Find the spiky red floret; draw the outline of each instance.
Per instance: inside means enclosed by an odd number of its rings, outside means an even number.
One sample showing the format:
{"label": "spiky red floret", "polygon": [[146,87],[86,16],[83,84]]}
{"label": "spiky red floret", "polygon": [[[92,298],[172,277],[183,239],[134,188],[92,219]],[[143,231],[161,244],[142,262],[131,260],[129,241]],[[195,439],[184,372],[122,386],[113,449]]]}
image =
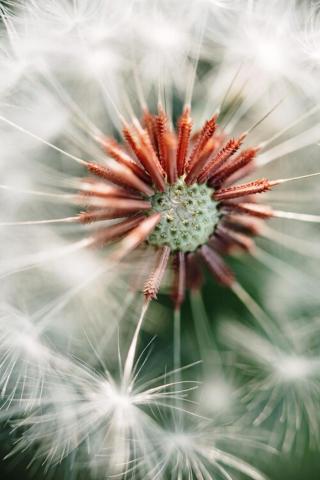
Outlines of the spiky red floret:
{"label": "spiky red floret", "polygon": [[219,224],[213,227],[213,231],[207,245],[202,245],[197,252],[171,252],[169,246],[159,247],[154,267],[142,290],[148,299],[156,298],[163,277],[172,256],[174,273],[172,291],[172,297],[177,309],[183,301],[186,287],[193,289],[200,288],[203,280],[200,259],[202,258],[219,282],[230,287],[234,281],[234,275],[221,257],[238,249],[250,252],[254,249],[253,237],[261,232],[261,221],[273,216],[272,208],[252,202],[252,196],[267,191],[278,182],[261,179],[238,185],[232,184],[252,168],[259,149],[250,147],[238,152],[245,138],[245,134],[228,140],[217,124],[217,115],[213,115],[200,130],[192,135],[192,120],[189,106],[185,108],[178,122],[177,131],[172,128],[166,112],[160,104],[158,113],[153,115],[145,109],[141,125],[137,118],[131,123],[124,123],[123,136],[127,146],[119,143],[112,138],[100,138],[99,143],[115,163],[101,165],[89,162],[87,169],[94,177],[85,180],[80,195],[88,199],[88,209],[79,215],[79,222],[90,223],[113,219],[115,223],[100,228],[96,233],[94,243],[101,245],[113,241],[118,241],[113,258],[118,261],[144,243],[161,218],[161,212],[153,213],[150,197],[156,192],[163,192],[168,184],[174,184],[182,175],[186,184],[207,183],[214,191],[213,199],[217,202],[220,214]]}

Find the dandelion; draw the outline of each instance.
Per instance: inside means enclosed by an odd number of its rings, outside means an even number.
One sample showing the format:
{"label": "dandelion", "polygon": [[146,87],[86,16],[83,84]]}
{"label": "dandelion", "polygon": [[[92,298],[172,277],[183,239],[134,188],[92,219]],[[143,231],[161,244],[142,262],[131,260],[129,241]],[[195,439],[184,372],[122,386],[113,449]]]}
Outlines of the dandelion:
{"label": "dandelion", "polygon": [[[50,374],[42,386],[41,396],[36,392],[37,403],[27,413],[16,407],[14,429],[23,429],[23,433],[9,457],[18,452],[27,450],[31,444],[35,450],[29,465],[44,462],[49,466],[56,466],[69,456],[73,470],[85,466],[91,471],[110,476],[116,475],[120,477],[138,473],[152,479],[154,466],[152,445],[158,437],[161,430],[157,420],[157,411],[175,409],[191,416],[184,404],[186,395],[197,387],[196,382],[190,381],[175,383],[172,377],[175,372],[167,372],[158,376],[149,375],[146,379],[143,370],[149,353],[145,352],[136,361],[134,360],[138,336],[134,334],[123,364],[120,359],[116,373],[109,369],[99,355],[95,353],[96,368],[82,364],[62,354],[55,354],[55,373],[51,369]],[[179,407],[174,407],[175,401],[179,401]],[[20,400],[24,400],[24,394]]]}
{"label": "dandelion", "polygon": [[[260,439],[254,436],[251,432],[226,424],[219,425],[217,421],[212,423],[197,420],[197,426],[191,421],[177,419],[170,422],[176,427],[172,430],[165,429],[162,433],[162,437],[158,449],[161,453],[154,478],[167,478],[163,474],[173,478],[184,478],[209,479],[214,478],[229,479],[233,472],[244,475],[244,477],[259,480],[263,480],[266,476],[246,462],[239,454],[242,446],[246,444],[249,448],[258,452],[261,447]],[[271,448],[269,453],[274,453]]]}
{"label": "dandelion", "polygon": [[[142,124],[134,118],[132,123],[125,122],[122,132],[127,148],[110,137],[96,138],[112,161],[101,163],[89,162],[63,151],[48,142],[51,147],[83,166],[87,175],[80,181],[77,195],[65,194],[74,201],[79,200],[87,209],[74,216],[55,219],[3,223],[2,226],[31,225],[63,223],[98,224],[108,219],[112,224],[103,226],[62,253],[94,246],[101,247],[114,241],[114,250],[110,258],[111,262],[118,262],[145,244],[155,248],[156,254],[154,265],[143,286],[143,292],[147,302],[156,298],[170,260],[174,259],[175,273],[171,291],[176,310],[179,310],[185,296],[186,277],[190,286],[198,280],[197,271],[201,258],[221,284],[231,288],[246,303],[246,296],[233,274],[222,258],[222,255],[242,251],[249,253],[254,250],[253,237],[265,231],[261,221],[275,216],[305,221],[318,221],[318,216],[278,211],[254,201],[256,195],[284,183],[319,175],[319,173],[284,179],[270,180],[263,178],[243,183],[233,184],[254,169],[254,162],[260,147],[240,149],[247,136],[257,125],[236,137],[228,138],[223,130],[217,124],[218,115],[214,114],[199,131],[192,133],[192,121],[189,105],[185,107],[179,120],[176,133],[170,126],[170,120],[160,104],[157,116],[145,109]],[[25,133],[31,133],[2,116],[3,121]]]}
{"label": "dandelion", "polygon": [[298,452],[302,450],[305,441],[313,448],[318,448],[319,440],[318,404],[319,400],[319,386],[318,363],[319,363],[317,334],[319,326],[317,320],[313,320],[306,325],[301,321],[294,321],[294,329],[292,323],[284,322],[274,336],[270,337],[263,332],[260,334],[244,326],[232,324],[224,324],[221,331],[226,344],[234,353],[236,357],[233,366],[240,369],[245,378],[240,394],[247,408],[247,414],[252,420],[255,425],[265,424],[269,422],[273,424],[270,442],[280,447],[287,453],[294,449]]}
{"label": "dandelion", "polygon": [[1,313],[1,354],[0,358],[1,365],[0,369],[1,373],[1,390],[2,408],[15,408],[15,404],[23,399],[25,409],[32,409],[34,402],[38,402],[42,390],[46,381],[46,377],[54,363],[52,354],[41,338],[41,333],[36,330],[32,322],[21,313],[7,307]]}
{"label": "dandelion", "polygon": [[[30,195],[37,195],[80,206],[78,214],[65,217],[2,223],[2,227],[81,224],[98,227],[94,231],[71,246],[33,258],[36,265],[50,258],[62,256],[94,246],[115,245],[109,261],[117,263],[131,253],[152,246],[156,254],[152,271],[142,286],[146,299],[155,299],[168,265],[173,264],[175,273],[171,293],[178,310],[184,298],[186,277],[191,284],[195,264],[203,260],[220,283],[232,288],[237,295],[244,299],[244,295],[232,272],[221,256],[242,251],[252,253],[254,249],[253,237],[259,235],[272,236],[260,220],[276,217],[306,221],[317,222],[319,217],[274,210],[268,206],[256,203],[256,196],[288,182],[310,177],[305,175],[288,178],[272,178],[260,177],[238,183],[255,169],[272,161],[280,155],[294,150],[294,138],[264,153],[263,152],[270,143],[290,129],[291,124],[266,141],[252,144],[250,138],[253,132],[273,115],[278,103],[249,127],[232,136],[223,124],[230,95],[236,87],[233,79],[215,111],[199,129],[193,129],[191,101],[196,64],[192,68],[184,106],[175,128],[170,113],[173,107],[159,98],[157,113],[152,114],[145,100],[146,94],[137,83],[137,95],[143,112],[139,120],[125,97],[124,102],[131,114],[128,120],[120,112],[110,90],[103,90],[116,114],[116,122],[121,124],[122,141],[104,134],[88,118],[46,66],[38,64],[36,69],[47,78],[56,92],[71,110],[94,143],[90,148],[100,159],[96,161],[87,160],[53,143],[4,115],[0,119],[4,123],[79,165],[80,178],[70,178],[67,185],[77,192],[54,193],[30,190]],[[52,14],[51,9],[41,10],[36,3],[23,11],[25,23],[35,26],[35,36]],[[73,22],[90,33],[91,19],[99,10],[99,5],[89,7],[85,2],[72,11]],[[11,48],[20,53],[20,33],[10,15],[6,13],[3,17],[10,36]],[[54,19],[56,29],[61,20],[67,20],[67,5],[61,4],[62,11],[56,11]],[[315,129],[303,133],[307,146],[314,136]],[[74,42],[74,34],[69,32],[71,27],[65,33],[71,49]],[[33,262],[31,257],[18,268]],[[181,38],[176,44],[187,45]],[[160,38],[167,39],[168,35],[161,33]],[[145,65],[139,65],[143,73]],[[87,35],[86,42],[92,42]],[[158,52],[159,58],[166,58]]]}
{"label": "dandelion", "polygon": [[[71,469],[89,468],[90,475],[147,478],[231,479],[233,474],[260,480],[259,460],[248,453],[261,442],[245,444],[241,429],[274,429],[275,445],[293,452],[304,420],[310,432],[310,445],[318,446],[318,405],[317,348],[310,347],[312,334],[294,322],[286,329],[269,311],[290,317],[289,301],[279,299],[280,286],[292,302],[295,278],[307,308],[316,295],[318,276],[318,184],[319,126],[317,46],[318,20],[301,2],[264,2],[217,0],[132,0],[115,3],[110,0],[55,0],[50,2],[22,1],[0,7],[2,21],[0,63],[5,71],[0,82],[0,135],[2,148],[0,193],[2,205],[0,277],[2,281],[0,329],[0,388],[3,419],[11,419],[21,437],[12,453],[26,452],[30,443],[38,459],[49,467],[71,458]],[[222,336],[217,338],[213,324],[223,309]],[[255,320],[250,328],[240,323],[246,309]],[[225,314],[236,309],[238,324],[230,327]],[[181,365],[192,365],[200,358],[202,362],[192,376]],[[155,333],[160,335],[150,350],[146,347]],[[217,428],[217,418],[229,421]],[[239,451],[242,441],[246,455]]]}

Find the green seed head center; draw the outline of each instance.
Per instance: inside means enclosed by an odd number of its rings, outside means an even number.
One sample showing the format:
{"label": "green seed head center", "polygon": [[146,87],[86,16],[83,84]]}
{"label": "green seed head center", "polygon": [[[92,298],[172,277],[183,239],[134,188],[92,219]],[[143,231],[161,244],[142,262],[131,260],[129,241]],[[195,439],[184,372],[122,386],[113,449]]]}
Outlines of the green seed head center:
{"label": "green seed head center", "polygon": [[167,185],[164,192],[157,193],[151,197],[152,211],[151,213],[158,212],[162,214],[161,220],[147,240],[149,244],[157,246],[169,246],[172,251],[192,252],[200,246],[206,243],[214,231],[219,219],[217,207],[217,202],[212,199],[213,189],[204,184],[200,185],[196,184],[189,186],[185,184],[184,180],[181,178],[173,185]]}

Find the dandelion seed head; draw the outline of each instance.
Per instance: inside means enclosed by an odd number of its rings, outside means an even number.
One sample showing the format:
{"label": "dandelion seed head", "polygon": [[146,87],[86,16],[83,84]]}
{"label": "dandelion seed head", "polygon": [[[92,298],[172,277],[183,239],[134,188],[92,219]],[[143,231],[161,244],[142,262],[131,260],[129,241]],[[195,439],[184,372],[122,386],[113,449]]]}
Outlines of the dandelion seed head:
{"label": "dandelion seed head", "polygon": [[305,428],[308,433],[299,440],[311,445],[318,445],[320,432],[316,417],[319,406],[319,398],[320,378],[318,372],[318,343],[314,344],[313,339],[318,329],[318,322],[312,322],[313,327],[305,329],[298,320],[293,327],[292,322],[287,325],[285,321],[281,328],[275,331],[271,339],[266,335],[260,335],[243,326],[227,325],[223,327],[229,346],[233,345],[233,352],[237,354],[239,370],[248,375],[249,381],[248,386],[244,385],[241,392],[244,401],[248,408],[248,417],[257,425],[267,425],[281,420],[281,428],[275,429],[274,443],[285,451],[293,450],[298,439],[300,429]]}
{"label": "dandelion seed head", "polygon": [[[221,423],[221,427],[217,420],[213,422],[203,422],[198,420],[197,427],[194,423],[194,419],[187,417],[183,419],[183,426],[178,424],[175,429],[171,430],[165,429],[159,437],[163,444],[159,444],[159,450],[163,450],[163,458],[159,461],[158,470],[160,473],[162,468],[170,475],[178,478],[182,477],[190,478],[198,476],[203,473],[207,473],[208,477],[223,474],[222,478],[229,478],[231,471],[239,473],[243,473],[245,477],[262,480],[264,477],[261,473],[242,459],[239,453],[244,444],[247,442],[255,449],[261,448],[260,442],[252,436],[249,429],[246,433],[246,436],[240,433],[240,430],[235,427]],[[235,447],[237,450],[234,454]]]}
{"label": "dandelion seed head", "polygon": [[[301,2],[246,2],[226,0],[134,0],[20,1],[11,12],[4,7],[2,19],[6,30],[0,61],[4,74],[0,81],[1,107],[2,177],[1,192],[5,200],[1,221],[1,250],[0,275],[4,288],[19,306],[26,304],[27,316],[11,310],[0,316],[0,386],[2,411],[20,415],[17,426],[23,435],[14,452],[24,451],[31,445],[31,454],[48,465],[55,465],[72,453],[73,469],[88,467],[97,477],[112,476],[127,478],[231,478],[231,472],[260,480],[264,476],[240,457],[241,446],[249,454],[257,444],[244,430],[246,424],[273,427],[277,442],[290,451],[304,419],[315,443],[319,440],[318,423],[319,400],[318,347],[309,332],[292,333],[297,325],[285,330],[274,324],[242,286],[239,258],[246,263],[247,256],[270,273],[274,303],[283,291],[283,270],[276,258],[259,247],[265,243],[270,251],[277,238],[283,250],[289,245],[311,256],[307,246],[271,230],[279,218],[317,221],[316,217],[303,212],[302,202],[316,210],[315,197],[307,180],[305,190],[294,187],[289,197],[286,182],[313,171],[317,161],[318,111],[307,105],[318,90],[317,68],[319,36],[317,22],[306,27],[305,38],[301,38]],[[150,332],[166,324],[165,314],[156,319],[153,302],[164,285],[174,304],[174,378],[180,378],[180,350],[188,322],[179,322],[187,287],[195,297],[208,277],[204,269],[239,298],[259,323],[260,334],[240,325],[224,333],[229,356],[211,355],[211,324],[201,323],[201,305],[194,318],[200,352],[209,366],[218,365],[213,378],[208,374],[195,395],[189,382],[164,380],[152,371],[146,382],[140,371],[150,368],[149,358],[137,360],[147,308],[154,317]],[[143,307],[124,362],[121,353],[143,292]],[[264,279],[249,270],[249,262],[243,266],[253,288],[266,295]],[[236,373],[242,382],[224,380],[222,372]],[[219,425],[219,419],[232,417],[233,425]],[[199,411],[208,413],[213,422],[201,418]],[[297,208],[284,212],[289,201]],[[223,309],[218,297],[211,303]],[[182,356],[194,356],[190,347]],[[159,363],[166,365],[164,349]],[[297,232],[306,238],[306,227]],[[279,185],[278,198],[273,190]]]}
{"label": "dandelion seed head", "polygon": [[[173,14],[179,10],[179,5],[152,3],[152,18],[146,21],[145,2],[138,2],[133,19],[133,27],[126,32],[124,41],[135,38],[139,49],[128,63],[124,66],[117,30],[126,25],[131,5],[120,15],[121,7],[112,10],[111,20],[106,18],[108,8],[98,0],[90,4],[84,0],[72,8],[65,1],[56,9],[50,5],[43,10],[36,1],[11,18],[7,28],[10,33],[21,32],[17,37],[17,45],[24,36],[22,25],[28,25],[32,41],[46,35],[46,24],[56,25],[55,33],[48,34],[48,44],[44,47],[49,68],[41,72],[50,83],[53,95],[65,109],[64,116],[55,116],[53,128],[42,139],[62,134],[62,145],[69,144],[74,154],[70,154],[62,148],[53,146],[61,155],[65,153],[83,167],[77,200],[84,205],[70,221],[70,226],[78,223],[83,224],[92,234],[88,239],[88,245],[106,246],[111,242],[117,250],[112,259],[117,261],[150,245],[158,251],[168,246],[170,255],[164,251],[144,290],[146,295],[155,298],[165,272],[175,261],[175,253],[184,253],[175,275],[175,285],[184,285],[180,280],[188,269],[187,254],[196,252],[222,284],[230,286],[234,281],[233,273],[220,257],[242,251],[251,253],[255,246],[253,238],[258,232],[249,218],[256,215],[256,209],[239,206],[244,196],[249,198],[249,203],[255,203],[254,195],[270,190],[272,184],[264,178],[237,186],[238,179],[253,171],[260,147],[250,146],[244,149],[242,145],[247,139],[247,131],[233,138],[223,126],[223,116],[212,115],[199,130],[193,129],[190,105],[184,105],[177,126],[173,121],[170,100],[159,97],[158,112],[152,113],[147,106],[154,87],[141,65],[149,56],[160,69],[167,58],[177,65],[186,65],[195,53],[189,43],[192,29],[189,21],[177,22]],[[110,76],[110,87],[103,87],[101,93],[113,116],[117,113],[122,124],[122,140],[116,141],[113,133],[105,136],[82,111],[76,95],[69,91],[67,76],[76,73],[69,70],[64,82],[60,71],[55,69],[56,61],[65,57],[63,50],[50,51],[50,39],[59,32],[65,37],[67,56],[74,51],[74,45],[81,39],[81,67],[98,75],[90,81],[100,90]],[[271,42],[268,21],[261,32],[260,25],[264,10],[249,12],[245,8],[243,14],[247,21],[245,31],[251,46],[261,51],[258,57],[273,69],[283,65],[282,51],[277,42],[281,42],[290,17],[285,18]],[[125,77],[119,83],[112,80],[122,76],[120,65],[130,69],[134,62],[134,72],[141,112],[136,115],[134,101],[130,106],[129,91],[120,96],[120,104],[116,105]],[[185,205],[178,207],[171,194],[183,184]],[[83,149],[89,153],[90,161],[80,158],[76,151]],[[64,138],[63,126],[69,109],[67,138]],[[202,199],[191,198],[194,191],[206,192]],[[229,12],[220,28],[226,28],[233,12]],[[160,86],[167,76],[157,72],[157,82]],[[64,19],[78,25],[61,28]],[[121,112],[122,105],[130,114],[130,120]],[[230,93],[239,85],[231,83]],[[87,145],[86,136],[91,136],[92,143]],[[118,84],[115,97],[112,85]],[[55,130],[56,124],[62,125],[60,131]],[[163,202],[164,206],[155,206],[155,202]],[[112,118],[110,122],[117,126],[117,120]],[[66,279],[69,270],[66,259]],[[78,277],[78,269],[74,269],[74,275]],[[179,298],[184,297],[180,288]],[[176,53],[183,61],[177,61]],[[141,57],[139,48],[145,54]]]}
{"label": "dandelion seed head", "polygon": [[[253,77],[259,77],[261,83],[271,90],[276,82],[279,86],[292,83],[297,84],[299,88],[312,95],[315,91],[315,82],[308,64],[313,64],[306,52],[312,50],[310,38],[312,38],[311,29],[308,25],[308,17],[314,18],[310,12],[312,7],[296,2],[270,1],[267,6],[260,2],[250,2],[237,8],[228,10],[229,15],[221,16],[217,21],[218,26],[208,35],[214,46],[220,44],[227,48],[226,52],[227,62],[233,65],[240,60],[250,72]],[[226,30],[236,22],[237,28],[233,29],[230,35],[225,35]]]}

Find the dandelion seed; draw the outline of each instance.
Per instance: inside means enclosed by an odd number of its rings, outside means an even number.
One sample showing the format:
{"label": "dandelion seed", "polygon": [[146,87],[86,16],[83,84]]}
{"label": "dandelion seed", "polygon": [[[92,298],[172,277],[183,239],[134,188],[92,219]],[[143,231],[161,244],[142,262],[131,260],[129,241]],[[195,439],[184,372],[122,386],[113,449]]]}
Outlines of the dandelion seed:
{"label": "dandelion seed", "polygon": [[[119,364],[119,378],[104,366],[103,372],[99,373],[87,366],[60,355],[56,355],[57,375],[51,374],[50,381],[44,383],[42,396],[25,417],[15,422],[16,428],[24,428],[24,433],[11,454],[22,451],[31,444],[35,447],[33,462],[41,461],[54,466],[74,451],[75,456],[74,465],[88,463],[91,471],[111,475],[122,475],[137,473],[145,474],[151,479],[153,464],[152,443],[158,438],[160,430],[154,410],[170,410],[174,400],[179,398],[181,412],[184,408],[183,397],[197,386],[195,382],[180,382],[176,384],[170,378],[175,372],[168,372],[155,378],[149,375],[149,379],[142,377],[143,359],[134,360],[139,326],[129,346],[123,370]],[[99,356],[96,360],[100,362]]]}
{"label": "dandelion seed", "polygon": [[4,413],[4,418],[15,412],[30,411],[41,403],[46,385],[56,375],[58,370],[61,366],[57,361],[54,353],[49,347],[44,334],[43,326],[40,323],[37,327],[32,320],[25,315],[9,306],[2,306],[1,316],[0,361],[0,373],[1,375],[0,386],[1,407]]}
{"label": "dandelion seed", "polygon": [[217,476],[225,480],[231,479],[233,472],[241,473],[247,478],[258,480],[265,479],[264,475],[245,461],[241,456],[241,443],[247,441],[251,448],[257,450],[263,447],[259,440],[248,431],[246,436],[237,427],[226,424],[219,425],[218,421],[208,422],[198,419],[198,428],[191,419],[185,418],[181,426],[178,421],[174,419],[170,421],[176,428],[164,429],[161,433],[159,446],[157,450],[161,455],[158,454],[158,463],[154,470],[154,478],[163,478],[163,473],[172,478],[195,478],[201,480],[208,480]]}
{"label": "dandelion seed", "polygon": [[220,328],[226,344],[237,354],[238,362],[233,365],[240,369],[246,380],[241,388],[240,394],[248,409],[248,415],[256,425],[277,423],[278,427],[271,427],[273,431],[270,442],[288,451],[301,448],[302,442],[306,442],[317,448],[320,436],[318,423],[316,419],[319,406],[319,390],[320,386],[318,371],[318,342],[313,342],[319,327],[317,320],[312,320],[307,327],[301,322],[283,321],[277,332],[270,337],[263,332],[260,334],[246,327],[233,324],[225,324]]}

